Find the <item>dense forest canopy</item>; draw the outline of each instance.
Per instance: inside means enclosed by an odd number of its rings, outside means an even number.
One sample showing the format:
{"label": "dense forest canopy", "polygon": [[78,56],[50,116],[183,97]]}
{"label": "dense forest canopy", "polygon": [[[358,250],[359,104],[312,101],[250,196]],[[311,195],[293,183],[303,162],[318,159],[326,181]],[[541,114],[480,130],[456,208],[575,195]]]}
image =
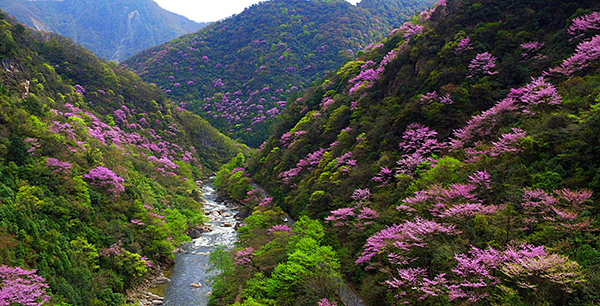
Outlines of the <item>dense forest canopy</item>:
{"label": "dense forest canopy", "polygon": [[182,102],[182,106],[205,118],[222,132],[253,147],[259,147],[269,135],[269,127],[274,123],[290,97],[297,96],[299,91],[309,86],[314,81],[335,69],[390,31],[395,22],[427,7],[433,1],[383,1],[395,4],[393,10],[380,6],[378,1],[370,1],[373,5],[366,8],[354,6],[345,1],[272,0],[253,5],[237,15],[211,25],[197,32],[145,51],[123,62],[147,81],[155,83],[172,97]]}
{"label": "dense forest canopy", "polygon": [[[597,1],[441,0],[417,14],[421,1],[364,0],[356,8],[343,1],[268,1],[212,26],[131,58],[125,67],[103,61],[69,39],[47,32],[30,30],[0,11],[0,304],[124,305],[127,291],[144,281],[147,276],[173,263],[173,248],[188,240],[186,231],[203,223],[202,196],[194,182],[217,170],[214,184],[249,214],[237,230],[239,241],[234,250],[217,249],[210,258],[221,274],[214,279],[210,305],[341,305],[342,289],[350,287],[369,305],[559,305],[588,306],[600,304],[600,159],[600,5]],[[255,147],[266,138],[260,150],[253,150],[220,133],[209,123]],[[402,14],[410,18],[403,23],[393,23]],[[264,198],[256,183],[268,192]]]}
{"label": "dense forest canopy", "polygon": [[[336,292],[342,280],[356,289],[369,305],[596,305],[600,300],[598,282],[600,263],[599,225],[600,167],[597,153],[600,148],[600,5],[595,1],[523,1],[444,0],[395,29],[368,52],[361,54],[288,103],[262,150],[244,162],[238,158],[219,172],[221,188],[253,209],[253,214],[240,229],[241,242],[229,266],[223,256],[213,259],[228,271],[221,276],[222,286],[213,293],[215,305],[277,305],[341,305]],[[316,232],[305,232],[306,224],[290,227],[277,217],[283,211],[300,220],[319,222],[309,227]],[[268,191],[270,198],[260,199],[239,172],[251,177]],[[311,239],[301,244],[298,239]]]}
{"label": "dense forest canopy", "polygon": [[208,122],[170,102],[156,86],[144,82],[136,75],[119,67],[113,62],[107,63],[68,39],[54,34],[31,30],[0,12],[0,199],[0,305],[38,305],[50,298],[53,305],[124,305],[126,291],[143,282],[147,276],[173,262],[173,248],[188,240],[186,230],[203,223],[202,197],[194,182],[211,173],[222,163],[249,149],[218,133]]}

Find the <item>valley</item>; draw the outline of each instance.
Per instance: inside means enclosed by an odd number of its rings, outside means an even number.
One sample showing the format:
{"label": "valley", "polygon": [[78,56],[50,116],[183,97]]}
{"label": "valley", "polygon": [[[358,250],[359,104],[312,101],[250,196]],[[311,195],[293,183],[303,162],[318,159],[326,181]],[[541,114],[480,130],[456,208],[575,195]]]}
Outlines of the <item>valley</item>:
{"label": "valley", "polygon": [[[29,28],[7,13],[0,14],[0,305],[72,305],[119,306],[129,304],[270,306],[289,305],[555,305],[588,306],[600,304],[600,198],[600,5],[597,1],[453,0],[428,1],[364,0],[353,6],[345,1],[271,0],[250,6],[241,13],[165,42],[148,38],[151,47],[126,59],[107,61],[70,39],[46,30]],[[146,293],[148,282],[162,273],[165,277],[160,297]],[[55,1],[36,1],[30,5],[56,5]],[[120,6],[99,0],[97,5]]]}

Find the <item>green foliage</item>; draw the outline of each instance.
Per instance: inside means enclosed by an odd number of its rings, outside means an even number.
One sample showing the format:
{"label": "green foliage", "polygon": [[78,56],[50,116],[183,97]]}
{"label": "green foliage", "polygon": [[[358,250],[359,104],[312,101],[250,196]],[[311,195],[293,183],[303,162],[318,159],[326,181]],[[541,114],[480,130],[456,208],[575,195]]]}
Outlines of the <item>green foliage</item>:
{"label": "green foliage", "polygon": [[[155,83],[181,101],[192,101],[185,106],[204,118],[226,135],[257,148],[269,135],[269,127],[278,120],[276,116],[269,114],[268,110],[282,111],[277,101],[294,101],[298,96],[297,91],[303,89],[353,57],[355,53],[383,36],[399,23],[434,1],[430,0],[409,1],[395,0],[385,4],[363,5],[355,6],[343,1],[274,0],[256,4],[239,14],[212,24],[197,32],[147,50],[125,61],[125,65],[132,68],[147,81]],[[359,66],[353,62],[354,71]]]}
{"label": "green foliage", "polygon": [[245,161],[244,154],[240,153],[228,163],[222,166],[218,172],[214,182],[215,186],[220,189],[234,199],[238,201],[241,201],[246,198],[247,191],[250,191],[250,181],[244,171],[243,168]]}
{"label": "green foliage", "polygon": [[[591,305],[599,301],[597,249],[600,178],[598,150],[600,76],[597,71],[581,70],[569,76],[545,74],[573,54],[580,42],[599,32],[592,30],[583,38],[573,39],[567,31],[574,17],[600,11],[598,3],[592,1],[536,3],[529,1],[447,1],[447,5],[436,8],[427,21],[415,16],[412,21],[423,26],[423,33],[406,40],[402,31],[389,35],[375,49],[347,62],[323,81],[314,83],[298,100],[290,101],[262,150],[249,159],[245,167],[255,181],[278,199],[277,203],[301,223],[304,216],[320,220],[329,216],[322,242],[331,245],[340,256],[340,265],[345,277],[372,305],[394,305],[400,303],[393,295],[403,291],[386,285],[385,280],[401,282],[387,259],[370,266],[357,264],[369,237],[395,225],[414,221],[416,216],[455,226],[461,233],[451,238],[441,235],[426,239],[427,246],[408,254],[420,258],[403,266],[423,268],[429,280],[442,273],[451,280],[457,254],[467,254],[472,247],[502,250],[526,242],[546,249],[560,265],[547,265],[532,273],[537,262],[527,262],[527,269],[511,266],[484,304],[513,305]],[[555,197],[566,190],[590,190],[593,196],[584,204],[573,208],[557,197],[553,208],[535,215],[528,210],[528,193],[542,190]],[[468,217],[450,217],[439,214],[453,205],[451,187],[460,190],[462,185],[473,189],[460,204],[480,203],[502,207],[495,213],[474,213]],[[527,105],[518,92],[542,76],[554,87],[562,102],[560,106],[547,104]],[[415,122],[437,132],[431,138],[441,145],[432,149],[417,142],[413,147],[405,144],[411,136],[404,133]],[[495,57],[495,73],[469,77],[469,66],[476,55],[488,52]],[[299,265],[291,264],[277,269],[280,288],[294,288],[297,276],[304,272]],[[365,62],[377,69],[390,54],[396,54],[371,83],[350,81],[362,74]],[[412,304],[462,304],[465,300],[431,297],[424,299],[405,297]],[[493,106],[509,97],[516,99],[515,109],[487,119]],[[514,147],[504,151],[502,140],[514,129],[526,131]],[[309,136],[292,145],[284,143],[285,134],[304,130]],[[362,227],[359,215],[365,206],[379,214]],[[527,55],[522,45],[536,41],[544,44],[535,55]],[[467,125],[475,126],[467,144],[456,143]],[[353,209],[346,217],[349,225],[344,225],[333,212],[341,208]],[[576,214],[568,222],[551,214],[561,212],[558,206]],[[370,191],[370,197],[362,202],[351,196],[358,189]],[[488,184],[474,182],[484,169],[489,177]],[[455,49],[468,36],[471,46],[463,50]],[[315,155],[321,149],[325,150],[318,162],[306,165]],[[439,99],[429,102],[421,98],[434,92]],[[353,167],[341,162],[343,156],[356,162]],[[334,101],[326,108],[321,104],[325,96]],[[573,272],[560,284],[559,276]],[[276,247],[271,244],[268,254],[276,254]],[[442,103],[439,98],[445,96],[453,101]],[[412,199],[429,194],[429,200]],[[291,241],[299,242],[302,237],[290,237]]]}
{"label": "green foliage", "polygon": [[167,11],[149,1],[131,1],[126,3],[121,1],[107,0],[90,2],[86,5],[81,5],[75,2],[61,1],[42,2],[14,0],[1,0],[0,6],[13,16],[28,26],[33,28],[42,23],[46,29],[50,29],[54,32],[74,39],[80,44],[93,51],[99,56],[110,60],[121,61],[145,49],[199,29],[207,23],[197,23],[183,17]]}
{"label": "green foliage", "polygon": [[301,236],[297,237],[293,237],[292,240],[302,239],[305,237],[310,238],[318,242],[320,242],[325,235],[323,227],[318,220],[311,219],[307,216],[302,216],[299,220],[294,223],[293,230]]}
{"label": "green foliage", "polygon": [[235,278],[234,267],[233,263],[228,253],[224,247],[219,246],[209,255],[209,259],[211,264],[211,271],[215,270],[220,272],[212,279],[212,285],[213,291],[223,294],[222,292],[230,294],[233,292],[230,291],[232,287],[230,281]]}
{"label": "green foliage", "polygon": [[[239,243],[241,247],[228,257],[222,249],[210,256],[214,267],[223,271],[215,280],[211,305],[231,304],[237,295],[243,301],[235,305],[313,305],[323,297],[328,297],[336,290],[340,277],[339,272],[340,264],[334,249],[320,242],[324,235],[324,230],[319,221],[304,217],[294,223],[291,233],[285,232],[268,232],[275,225],[281,226],[282,213],[279,208],[272,206],[255,207],[252,215],[245,219],[244,226],[239,228]],[[248,249],[253,250],[248,260],[239,260],[239,256]],[[231,257],[235,257],[233,263]]]}
{"label": "green foliage", "polygon": [[[463,164],[461,161],[449,156],[444,156],[438,160],[434,167],[423,173],[419,179],[413,181],[406,191],[411,193],[416,191],[423,190],[427,186],[437,182],[441,182],[456,183],[461,181],[462,176],[460,171]],[[428,168],[427,164],[422,168]]]}
{"label": "green foliage", "polygon": [[[3,35],[0,39],[0,57],[5,65],[0,74],[0,186],[0,264],[37,270],[47,281],[55,304],[90,305],[124,305],[126,291],[142,283],[147,275],[162,266],[172,264],[174,245],[190,240],[184,232],[206,221],[201,205],[201,192],[194,182],[204,178],[226,161],[248,149],[221,134],[202,119],[177,107],[174,102],[166,99],[160,90],[113,63],[106,63],[69,40],[53,34],[28,30],[0,12],[0,25]],[[97,169],[105,169],[105,177],[92,175]]]}

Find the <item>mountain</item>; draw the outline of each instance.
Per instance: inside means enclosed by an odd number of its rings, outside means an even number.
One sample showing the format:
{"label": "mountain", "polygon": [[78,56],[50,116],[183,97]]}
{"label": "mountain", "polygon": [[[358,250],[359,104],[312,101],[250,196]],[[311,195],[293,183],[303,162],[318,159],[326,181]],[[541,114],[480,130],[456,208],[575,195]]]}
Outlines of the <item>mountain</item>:
{"label": "mountain", "polygon": [[410,19],[414,16],[429,8],[433,3],[429,1],[411,1],[389,0],[362,0],[357,3],[357,7],[367,10],[373,15],[378,17],[378,19],[383,20],[388,23],[393,27],[400,27],[404,21]]}
{"label": "mountain", "polygon": [[[235,159],[218,173],[221,187],[253,212],[240,231],[241,244],[230,256],[232,263],[217,261],[224,269],[218,289],[213,291],[214,306],[239,301],[241,305],[341,305],[337,289],[342,281],[354,288],[369,305],[587,305],[599,302],[600,159],[600,4],[596,1],[446,0],[396,29],[369,51],[348,62],[289,102],[261,151],[245,160]],[[244,178],[249,174],[271,196],[262,200]],[[304,225],[282,222],[283,210]],[[321,221],[306,227],[307,219]]]}
{"label": "mountain", "polygon": [[[285,101],[310,84],[366,48],[391,30],[390,23],[379,15],[343,1],[273,0],[254,5],[237,15],[211,25],[197,32],[145,51],[123,62],[146,81],[155,83],[173,97],[186,103],[184,107],[200,115],[224,133],[253,147],[258,147],[268,136],[268,129],[285,105]],[[424,8],[433,1],[397,1],[393,3],[406,3],[404,13],[408,14],[417,7]]]}
{"label": "mountain", "polygon": [[0,11],[0,186],[0,305],[39,305],[51,297],[51,305],[125,305],[125,292],[143,283],[147,276],[172,263],[174,246],[189,240],[185,231],[205,221],[201,194],[195,182],[212,174],[222,163],[249,149],[221,134],[202,119],[167,99],[162,91],[112,62],[105,62],[67,38],[52,33],[30,30]]}
{"label": "mountain", "polygon": [[119,62],[145,49],[165,42],[180,36],[197,30],[206,25],[205,23],[197,23],[179,15],[166,11],[151,0],[56,0],[40,1],[18,0],[0,0],[0,8],[27,25],[38,30],[54,32],[71,38],[79,44],[91,50],[101,57]]}

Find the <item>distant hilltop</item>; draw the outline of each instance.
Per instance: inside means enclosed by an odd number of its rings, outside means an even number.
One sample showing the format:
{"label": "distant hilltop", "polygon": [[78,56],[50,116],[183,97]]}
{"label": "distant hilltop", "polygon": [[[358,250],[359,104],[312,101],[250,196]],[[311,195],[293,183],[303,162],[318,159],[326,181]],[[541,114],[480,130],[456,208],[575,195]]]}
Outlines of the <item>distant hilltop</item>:
{"label": "distant hilltop", "polygon": [[0,0],[0,7],[26,25],[42,31],[54,32],[71,38],[79,44],[91,50],[98,55],[106,59],[119,62],[145,49],[197,30],[208,24],[194,22],[184,17],[165,10],[153,1],[149,0],[92,0],[88,1],[78,0]]}

